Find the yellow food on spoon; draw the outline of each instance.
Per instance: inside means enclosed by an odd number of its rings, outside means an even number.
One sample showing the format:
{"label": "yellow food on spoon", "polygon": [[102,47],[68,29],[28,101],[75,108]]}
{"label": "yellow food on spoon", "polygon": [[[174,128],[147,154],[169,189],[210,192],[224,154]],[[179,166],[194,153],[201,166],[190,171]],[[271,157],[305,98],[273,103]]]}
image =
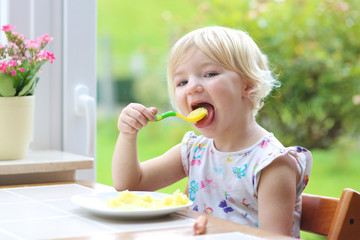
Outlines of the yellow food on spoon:
{"label": "yellow food on spoon", "polygon": [[159,121],[168,117],[172,116],[176,116],[181,118],[192,123],[195,123],[199,121],[207,115],[208,113],[207,109],[203,108],[198,108],[194,110],[187,116],[188,117],[181,115],[181,114],[174,111],[170,111],[156,116],[156,121]]}
{"label": "yellow food on spoon", "polygon": [[187,117],[187,121],[189,121],[195,123],[205,117],[208,113],[207,109],[203,108],[198,108],[196,109],[190,113]]}
{"label": "yellow food on spoon", "polygon": [[107,206],[108,208],[124,210],[145,209],[158,209],[185,205],[191,202],[186,195],[180,192],[180,190],[175,191],[172,195],[161,199],[154,198],[149,195],[138,195],[127,190],[119,193],[117,197],[110,197],[107,201]]}

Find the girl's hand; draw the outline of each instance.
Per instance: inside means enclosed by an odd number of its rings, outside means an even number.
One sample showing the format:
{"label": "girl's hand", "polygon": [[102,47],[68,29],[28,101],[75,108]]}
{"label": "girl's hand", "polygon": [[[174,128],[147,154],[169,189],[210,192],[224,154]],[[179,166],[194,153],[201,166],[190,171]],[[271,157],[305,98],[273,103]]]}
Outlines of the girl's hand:
{"label": "girl's hand", "polygon": [[203,234],[205,232],[208,221],[207,216],[205,215],[200,215],[196,220],[194,226],[193,225],[194,234],[197,235]]}
{"label": "girl's hand", "polygon": [[130,136],[136,135],[140,129],[144,127],[148,124],[148,120],[152,121],[156,121],[155,114],[159,111],[154,107],[150,107],[148,108],[140,104],[136,103],[131,103],[122,110],[119,116],[118,121],[118,130],[123,134]]}

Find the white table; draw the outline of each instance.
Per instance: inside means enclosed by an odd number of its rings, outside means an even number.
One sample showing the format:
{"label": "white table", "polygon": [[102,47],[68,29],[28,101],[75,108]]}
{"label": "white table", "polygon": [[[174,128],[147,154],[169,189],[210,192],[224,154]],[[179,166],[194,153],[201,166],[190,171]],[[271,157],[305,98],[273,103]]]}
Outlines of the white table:
{"label": "white table", "polygon": [[57,183],[22,185],[20,186],[4,186],[0,188],[0,239],[109,239],[169,239],[173,240],[180,239],[201,239],[205,240],[226,239],[234,239],[238,238],[252,240],[259,239],[259,237],[274,239],[292,239],[287,237],[282,236],[210,216],[206,234],[194,237],[192,229],[195,219],[200,213],[190,210],[183,210],[162,218],[146,220],[124,220],[103,218],[92,214],[74,204],[70,198],[75,195],[93,193],[101,191],[114,191],[113,187],[87,182],[69,182],[67,183]]}

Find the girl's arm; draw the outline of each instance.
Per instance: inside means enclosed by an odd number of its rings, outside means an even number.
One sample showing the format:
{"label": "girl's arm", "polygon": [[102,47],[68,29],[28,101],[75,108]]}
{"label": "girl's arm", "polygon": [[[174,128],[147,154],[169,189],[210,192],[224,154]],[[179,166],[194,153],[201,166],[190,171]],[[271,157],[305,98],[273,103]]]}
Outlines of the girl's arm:
{"label": "girl's arm", "polygon": [[261,175],[258,190],[258,206],[259,228],[285,235],[291,236],[293,221],[293,217],[296,198],[296,185],[299,179],[299,174],[293,159],[288,156],[283,156],[278,158],[272,163],[261,171]]}
{"label": "girl's arm", "polygon": [[140,104],[131,103],[121,111],[118,122],[118,128],[120,132],[118,137],[113,155],[112,166],[112,174],[114,187],[118,190],[156,190],[171,184],[186,176],[182,167],[181,158],[181,148],[180,144],[174,147],[164,154],[158,157],[140,164],[137,152],[137,132],[148,124],[148,119],[151,121],[155,121],[156,108],[147,108]]}

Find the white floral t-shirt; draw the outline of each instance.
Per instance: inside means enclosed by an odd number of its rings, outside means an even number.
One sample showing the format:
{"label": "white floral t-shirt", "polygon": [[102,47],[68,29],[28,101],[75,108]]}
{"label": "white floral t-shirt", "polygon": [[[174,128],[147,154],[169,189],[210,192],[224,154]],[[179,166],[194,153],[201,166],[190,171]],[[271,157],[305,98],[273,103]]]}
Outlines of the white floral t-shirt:
{"label": "white floral t-shirt", "polygon": [[218,152],[214,146],[213,140],[202,136],[198,136],[191,132],[187,132],[182,141],[181,151],[183,167],[189,178],[189,188],[188,192],[190,200],[194,201],[193,210],[209,214],[243,224],[258,227],[258,208],[257,191],[261,170],[270,164],[279,156],[288,154],[292,156],[297,166],[300,175],[300,179],[297,185],[292,236],[299,238],[300,234],[301,202],[302,201],[301,194],[308,182],[310,174],[312,162],[312,157],[310,152],[304,148],[300,147],[284,147],[271,133],[249,148],[238,152]]}

